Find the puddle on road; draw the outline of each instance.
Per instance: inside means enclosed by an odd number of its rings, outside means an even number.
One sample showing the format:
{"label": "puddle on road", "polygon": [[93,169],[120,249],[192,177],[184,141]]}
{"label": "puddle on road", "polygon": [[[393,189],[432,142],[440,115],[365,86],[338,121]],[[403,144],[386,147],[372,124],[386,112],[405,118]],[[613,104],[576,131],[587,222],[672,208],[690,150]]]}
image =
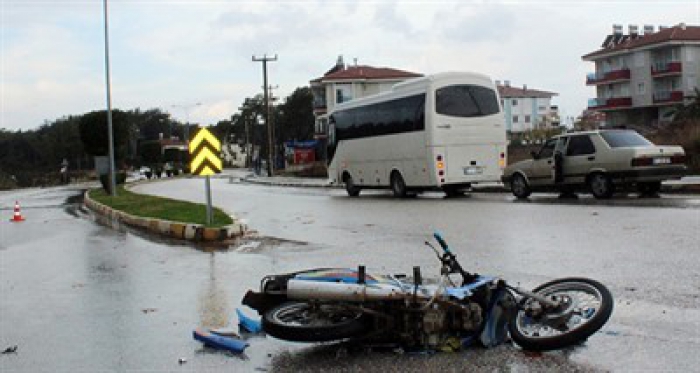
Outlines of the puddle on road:
{"label": "puddle on road", "polygon": [[343,344],[331,344],[329,345],[319,345],[293,350],[282,350],[272,356],[271,369],[276,372],[356,371],[409,372],[444,371],[548,371],[591,372],[602,371],[597,368],[572,361],[569,357],[576,349],[534,354],[529,354],[511,345],[504,345],[489,349],[479,348],[470,348],[454,353],[401,353],[391,348],[374,349],[366,347]]}
{"label": "puddle on road", "polygon": [[83,206],[85,190],[81,190],[78,194],[70,196],[66,199],[62,205],[63,208],[66,213],[76,218],[84,217],[89,215],[89,211]]}
{"label": "puddle on road", "polygon": [[239,238],[236,244],[230,246],[230,250],[233,251],[243,253],[258,253],[270,250],[275,249],[281,246],[302,247],[308,247],[308,243],[306,242],[279,238],[266,236],[258,236],[254,234],[250,234],[240,238]]}

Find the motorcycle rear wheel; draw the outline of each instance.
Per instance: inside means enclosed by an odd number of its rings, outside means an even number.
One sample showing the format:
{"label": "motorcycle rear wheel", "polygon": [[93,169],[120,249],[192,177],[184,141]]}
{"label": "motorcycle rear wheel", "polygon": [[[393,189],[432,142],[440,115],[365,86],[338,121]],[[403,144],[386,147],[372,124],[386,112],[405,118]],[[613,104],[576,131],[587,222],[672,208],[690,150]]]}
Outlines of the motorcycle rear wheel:
{"label": "motorcycle rear wheel", "polygon": [[584,278],[566,278],[552,281],[539,286],[532,291],[547,297],[557,296],[564,300],[559,308],[538,316],[530,316],[522,307],[528,308],[528,302],[536,302],[531,299],[525,299],[509,323],[509,329],[512,340],[526,350],[537,351],[545,351],[563,348],[581,343],[601,328],[611,316],[613,308],[613,299],[609,290],[599,282]]}
{"label": "motorcycle rear wheel", "polygon": [[321,342],[339,340],[355,337],[367,333],[368,327],[362,312],[357,310],[353,310],[338,304],[312,304],[301,302],[287,302],[270,310],[263,315],[262,322],[263,329],[267,334],[280,339],[299,342]]}

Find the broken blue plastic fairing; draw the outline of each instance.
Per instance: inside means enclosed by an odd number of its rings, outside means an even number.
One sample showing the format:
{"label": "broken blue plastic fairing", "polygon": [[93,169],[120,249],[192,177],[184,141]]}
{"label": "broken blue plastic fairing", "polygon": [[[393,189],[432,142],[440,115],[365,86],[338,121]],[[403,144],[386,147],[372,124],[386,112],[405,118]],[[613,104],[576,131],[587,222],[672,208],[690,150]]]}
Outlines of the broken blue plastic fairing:
{"label": "broken blue plastic fairing", "polygon": [[237,308],[236,312],[239,319],[239,326],[245,331],[251,333],[258,333],[262,332],[262,327],[260,321],[255,320],[243,314],[241,310]]}

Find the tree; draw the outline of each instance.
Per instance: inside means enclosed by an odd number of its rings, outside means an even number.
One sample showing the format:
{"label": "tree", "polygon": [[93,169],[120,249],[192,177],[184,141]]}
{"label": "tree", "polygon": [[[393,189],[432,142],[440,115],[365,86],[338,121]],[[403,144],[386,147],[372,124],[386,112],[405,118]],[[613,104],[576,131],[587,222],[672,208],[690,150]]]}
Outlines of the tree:
{"label": "tree", "polygon": [[314,132],[313,97],[310,87],[299,87],[291,94],[286,98],[284,103],[278,106],[277,110],[276,131],[278,143],[293,140],[309,140],[313,138]]}
{"label": "tree", "polygon": [[176,132],[182,125],[178,122],[171,119],[169,113],[166,113],[157,108],[147,110],[142,112],[138,107],[137,109],[127,112],[129,122],[134,125],[134,129],[138,129],[139,137],[145,140],[156,140],[160,138],[161,134],[165,137],[168,138]]}
{"label": "tree", "polygon": [[[85,151],[89,154],[95,156],[105,156],[109,154],[107,113],[104,110],[87,113],[82,116],[79,123],[80,135]],[[124,159],[127,152],[129,136],[131,132],[128,114],[119,110],[112,110],[112,121],[114,145],[115,159]]]}
{"label": "tree", "polygon": [[688,96],[689,100],[684,103],[678,105],[675,109],[674,122],[693,121],[700,121],[700,89],[695,86],[693,95]]}

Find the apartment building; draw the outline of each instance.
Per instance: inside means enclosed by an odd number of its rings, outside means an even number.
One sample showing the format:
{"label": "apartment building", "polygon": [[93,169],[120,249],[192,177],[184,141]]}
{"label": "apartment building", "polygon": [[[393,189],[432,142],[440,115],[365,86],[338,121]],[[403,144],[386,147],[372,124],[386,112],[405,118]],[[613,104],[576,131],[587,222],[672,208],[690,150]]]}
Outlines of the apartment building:
{"label": "apartment building", "polygon": [[596,97],[588,101],[588,109],[606,113],[606,125],[654,126],[672,120],[674,106],[684,102],[700,84],[700,27],[681,24],[671,27],[660,27],[656,31],[654,26],[645,26],[640,34],[637,25],[630,25],[625,35],[621,25],[613,25],[613,32],[604,39],[600,49],[582,56],[583,61],[594,62],[596,71],[586,76],[586,84],[595,88]]}
{"label": "apartment building", "polygon": [[523,132],[535,129],[558,127],[560,123],[558,111],[558,107],[551,104],[552,99],[557,93],[533,89],[523,85],[522,88],[511,86],[510,81],[506,80],[502,85],[500,81],[496,81],[498,91],[503,109],[507,131],[511,133]]}

